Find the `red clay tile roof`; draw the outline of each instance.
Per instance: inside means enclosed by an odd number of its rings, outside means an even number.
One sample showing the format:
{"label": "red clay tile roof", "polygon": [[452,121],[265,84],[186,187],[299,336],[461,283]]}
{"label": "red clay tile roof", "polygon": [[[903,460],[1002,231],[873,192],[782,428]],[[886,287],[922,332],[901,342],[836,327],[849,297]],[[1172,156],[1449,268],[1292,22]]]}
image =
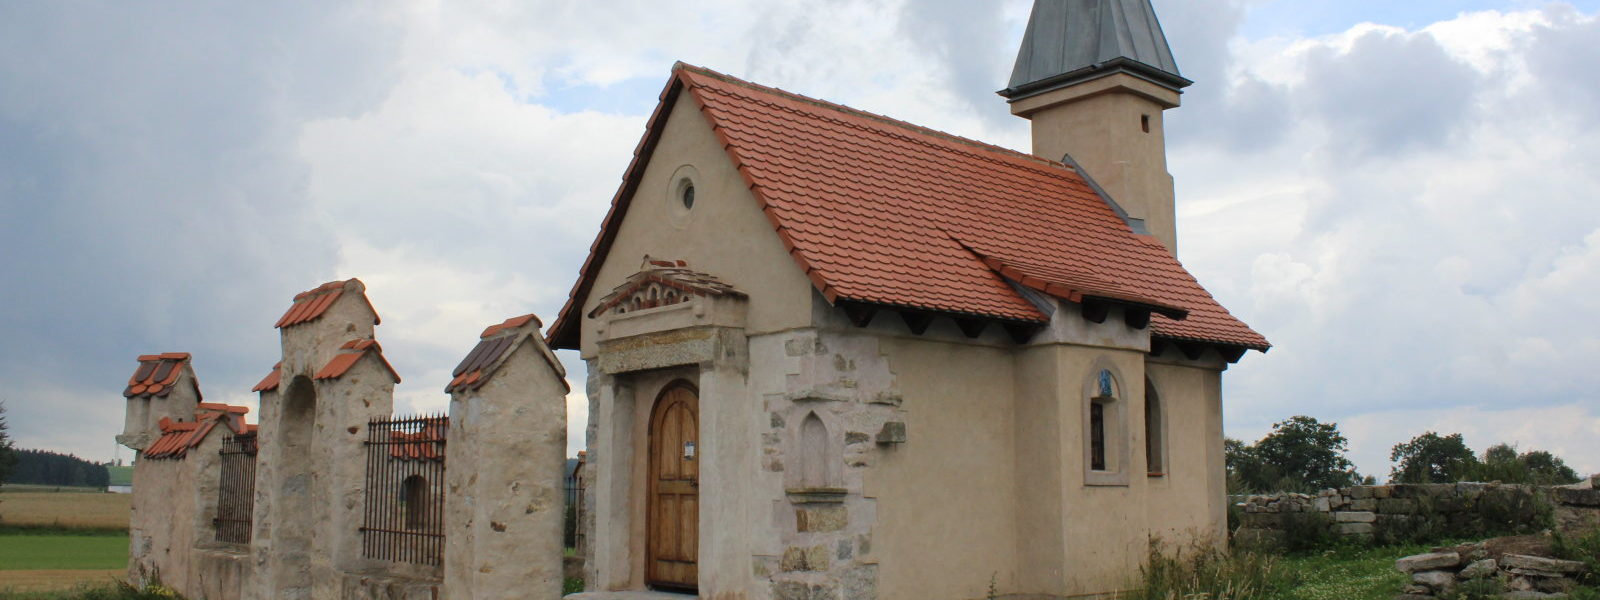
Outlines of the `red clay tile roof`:
{"label": "red clay tile roof", "polygon": [[[506,357],[533,334],[537,333],[542,324],[535,315],[529,314],[509,319],[485,329],[480,336],[480,341],[458,365],[452,372],[453,379],[446,386],[445,393],[464,392],[481,388],[490,378]],[[539,348],[540,352],[558,373],[564,373],[558,361],[544,348]],[[533,331],[528,335],[519,335],[511,333],[532,323]]]}
{"label": "red clay tile roof", "polygon": [[367,339],[357,339],[344,343],[341,347],[341,352],[337,354],[323,367],[314,375],[313,379],[318,380],[336,379],[341,377],[363,357],[370,354],[376,357],[390,373],[396,384],[402,380],[390,363],[383,356],[381,347],[375,340]]}
{"label": "red clay tile roof", "polygon": [[[592,318],[626,302],[633,305],[624,307],[627,311],[641,310],[688,301],[695,296],[714,296],[729,295],[741,297],[746,295],[711,275],[687,269],[687,262],[682,260],[670,261],[655,260],[646,257],[640,271],[628,278],[600,301],[596,308],[588,314]],[[658,298],[637,298],[637,293],[653,284],[672,290]]]}
{"label": "red clay tile roof", "polygon": [[188,450],[198,446],[220,423],[235,433],[246,433],[255,430],[255,426],[246,424],[243,417],[248,411],[247,407],[210,403],[201,403],[195,413],[195,422],[176,421],[164,417],[158,424],[163,434],[143,450],[142,457],[153,459],[185,459]]}
{"label": "red clay tile roof", "polygon": [[250,391],[257,392],[274,391],[280,386],[281,372],[281,362],[274,365],[271,371],[257,384]]}
{"label": "red clay tile roof", "polygon": [[[140,397],[147,398],[155,396],[165,397],[173,390],[186,362],[190,361],[191,356],[187,353],[165,353],[150,355],[142,355],[138,357],[140,365],[130,378],[123,395],[128,398]],[[194,381],[194,388],[198,398],[199,390],[198,383]]]}
{"label": "red clay tile roof", "polygon": [[402,460],[441,460],[445,458],[445,444],[448,428],[448,417],[432,417],[426,419],[422,428],[415,433],[389,432],[390,440],[395,443],[389,445],[390,457]]}
{"label": "red clay tile roof", "polygon": [[[321,317],[343,294],[350,283],[359,283],[359,279],[351,279],[326,283],[311,290],[297,294],[292,305],[275,324],[278,329],[312,321]],[[371,307],[370,302],[361,294],[362,299]],[[375,325],[379,322],[374,309]]]}
{"label": "red clay tile roof", "polygon": [[1266,350],[1269,342],[1221,307],[1156,239],[1135,233],[1075,170],[1064,164],[957,137],[891,119],[757,85],[680,63],[653,118],[566,306],[550,331],[553,346],[577,347],[577,314],[592,288],[594,272],[610,245],[659,134],[662,117],[685,91],[706,118],[797,263],[830,302],[845,300],[1022,322],[1045,322],[1047,318],[1005,280],[1005,273],[1025,275],[1018,283],[1071,301],[1099,298],[1142,305],[1157,311],[1150,324],[1156,336]]}

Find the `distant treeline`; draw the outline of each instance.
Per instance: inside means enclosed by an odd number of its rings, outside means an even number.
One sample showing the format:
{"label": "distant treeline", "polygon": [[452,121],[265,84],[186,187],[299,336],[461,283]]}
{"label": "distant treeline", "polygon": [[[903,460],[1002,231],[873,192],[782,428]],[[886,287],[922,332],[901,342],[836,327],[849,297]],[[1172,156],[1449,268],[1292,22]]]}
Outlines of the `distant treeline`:
{"label": "distant treeline", "polygon": [[71,455],[39,450],[15,449],[14,454],[16,462],[5,483],[65,486],[106,487],[110,481],[106,465],[90,462]]}

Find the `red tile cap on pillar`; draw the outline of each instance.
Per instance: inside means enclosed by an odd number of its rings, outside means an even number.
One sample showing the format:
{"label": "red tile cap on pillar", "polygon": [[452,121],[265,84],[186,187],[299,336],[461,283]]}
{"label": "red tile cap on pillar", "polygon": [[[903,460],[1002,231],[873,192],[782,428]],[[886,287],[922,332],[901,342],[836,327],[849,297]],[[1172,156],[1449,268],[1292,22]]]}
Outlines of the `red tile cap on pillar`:
{"label": "red tile cap on pillar", "polygon": [[329,282],[305,292],[297,294],[292,305],[275,324],[275,328],[284,328],[316,320],[322,316],[347,290],[358,287],[355,291],[367,305],[374,315],[374,324],[381,322],[366,295],[358,290],[364,288],[358,279],[353,279]]}
{"label": "red tile cap on pillar", "polygon": [[258,392],[274,391],[279,387],[281,378],[281,362],[274,365],[271,371],[259,382],[253,387],[251,391]]}
{"label": "red tile cap on pillar", "polygon": [[378,359],[390,374],[396,384],[402,379],[383,355],[381,347],[375,340],[367,339],[357,339],[344,343],[337,354],[312,377],[316,380],[327,380],[340,378],[362,358],[370,354]]}
{"label": "red tile cap on pillar", "polygon": [[236,434],[253,431],[255,426],[245,423],[244,416],[248,411],[247,407],[213,403],[200,403],[195,413],[195,420],[191,422],[177,421],[164,417],[157,424],[162,434],[142,452],[141,457],[159,460],[185,458],[189,450],[200,445],[219,423]]}
{"label": "red tile cap on pillar", "polygon": [[[127,384],[124,393],[125,398],[148,398],[153,396],[166,397],[173,390],[185,367],[190,362],[191,356],[187,353],[172,352],[159,354],[143,355],[138,357],[139,365]],[[193,382],[197,397],[199,392],[198,383]]]}
{"label": "red tile cap on pillar", "polygon": [[[480,341],[457,366],[452,372],[452,379],[445,388],[446,393],[464,392],[480,388],[489,381],[500,364],[522,344],[531,342],[540,345],[537,349],[558,375],[564,375],[564,370],[538,336],[542,323],[535,315],[529,314],[508,319],[501,323],[489,326],[480,335]],[[517,331],[525,328],[529,329],[522,334]]]}

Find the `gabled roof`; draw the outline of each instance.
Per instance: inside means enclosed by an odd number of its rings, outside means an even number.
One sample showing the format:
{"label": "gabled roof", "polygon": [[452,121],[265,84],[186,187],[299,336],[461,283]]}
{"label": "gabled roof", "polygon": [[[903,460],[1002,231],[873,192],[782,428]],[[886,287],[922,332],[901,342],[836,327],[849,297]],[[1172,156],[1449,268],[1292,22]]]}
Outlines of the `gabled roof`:
{"label": "gabled roof", "polygon": [[[125,398],[134,398],[167,397],[174,388],[184,368],[190,361],[191,357],[189,353],[177,352],[138,356],[139,366],[131,377],[124,392]],[[198,382],[191,379],[198,399],[199,395]]]}
{"label": "gabled roof", "polygon": [[641,270],[628,278],[600,301],[594,310],[590,311],[589,316],[594,317],[635,297],[636,293],[654,283],[682,294],[667,298],[646,299],[638,306],[624,307],[628,310],[641,310],[679,302],[685,302],[696,296],[730,296],[745,297],[744,293],[739,291],[714,276],[689,269],[686,260],[667,261],[652,259],[647,256]]}
{"label": "gabled roof", "polygon": [[[579,315],[601,261],[610,248],[671,106],[685,96],[697,104],[799,267],[829,302],[847,301],[1020,323],[1043,323],[1049,319],[1013,285],[1020,285],[1069,300],[1102,299],[1152,308],[1154,336],[1266,350],[1268,341],[1220,307],[1155,237],[1135,233],[1080,174],[1067,165],[743,81],[679,63],[566,305],[549,334],[555,348],[577,348]],[[1007,272],[1027,275],[1019,281]]]}
{"label": "gabled roof", "polygon": [[313,376],[314,380],[338,379],[350,370],[361,358],[370,354],[378,359],[391,375],[395,383],[399,383],[401,379],[390,363],[383,356],[381,347],[374,339],[355,339],[341,345],[339,354],[337,354]]}
{"label": "gabled roof", "polygon": [[1150,0],[1036,0],[1008,87],[999,93],[1013,101],[1116,72],[1128,72],[1176,91],[1193,83],[1181,76]]}
{"label": "gabled roof", "polygon": [[142,457],[153,459],[183,459],[189,449],[199,446],[219,423],[236,434],[254,431],[255,427],[244,422],[244,416],[248,411],[247,407],[202,402],[195,412],[195,421],[176,421],[164,417],[158,424],[162,434],[143,451]]}
{"label": "gabled roof", "polygon": [[[531,341],[539,346],[536,350],[551,366],[558,376],[565,376],[564,368],[537,336],[541,323],[535,315],[529,314],[508,319],[501,323],[487,327],[480,335],[480,341],[458,365],[452,372],[452,379],[445,388],[446,393],[464,392],[478,389],[488,382],[495,372],[520,345]],[[525,329],[531,324],[531,329]]]}
{"label": "gabled roof", "polygon": [[358,279],[353,278],[348,280],[333,281],[296,295],[293,304],[275,324],[275,328],[284,328],[318,319],[348,290],[352,291],[362,298],[374,315],[374,324],[381,322],[371,304],[362,291],[364,287]]}

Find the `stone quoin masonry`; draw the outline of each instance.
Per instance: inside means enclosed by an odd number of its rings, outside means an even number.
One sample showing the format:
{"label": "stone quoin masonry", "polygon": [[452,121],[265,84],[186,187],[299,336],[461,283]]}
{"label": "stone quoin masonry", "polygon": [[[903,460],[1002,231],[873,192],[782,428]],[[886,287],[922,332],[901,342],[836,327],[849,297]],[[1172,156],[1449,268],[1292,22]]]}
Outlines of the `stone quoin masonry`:
{"label": "stone quoin masonry", "polygon": [[[565,379],[551,349],[577,350],[588,366],[588,412],[580,532],[587,599],[671,592],[721,600],[976,599],[990,593],[1017,599],[1092,597],[1118,591],[1136,574],[1151,539],[1221,543],[1225,534],[1221,375],[1228,365],[1269,342],[1220,306],[1178,262],[1172,179],[1166,170],[1162,118],[1186,88],[1148,0],[1038,0],[1004,98],[1033,127],[1033,154],[1023,154],[682,64],[676,64],[567,302],[543,336],[531,314],[489,328],[453,374],[448,427],[389,432],[395,374],[374,337],[377,316],[356,279],[302,293],[279,321],[284,352],[262,384],[259,429],[246,425],[236,409],[204,406],[187,355],[144,356],[128,392],[128,426],[120,440],[143,453],[136,487],[132,578],[159,576],[183,592],[208,598],[554,598],[560,595]],[[254,435],[252,535],[247,544],[216,541],[218,503],[238,484],[216,467],[221,446]],[[182,457],[158,458],[149,450],[169,435],[186,435]],[[416,550],[402,561],[374,557],[374,539]],[[441,487],[422,474],[443,472]]]}

